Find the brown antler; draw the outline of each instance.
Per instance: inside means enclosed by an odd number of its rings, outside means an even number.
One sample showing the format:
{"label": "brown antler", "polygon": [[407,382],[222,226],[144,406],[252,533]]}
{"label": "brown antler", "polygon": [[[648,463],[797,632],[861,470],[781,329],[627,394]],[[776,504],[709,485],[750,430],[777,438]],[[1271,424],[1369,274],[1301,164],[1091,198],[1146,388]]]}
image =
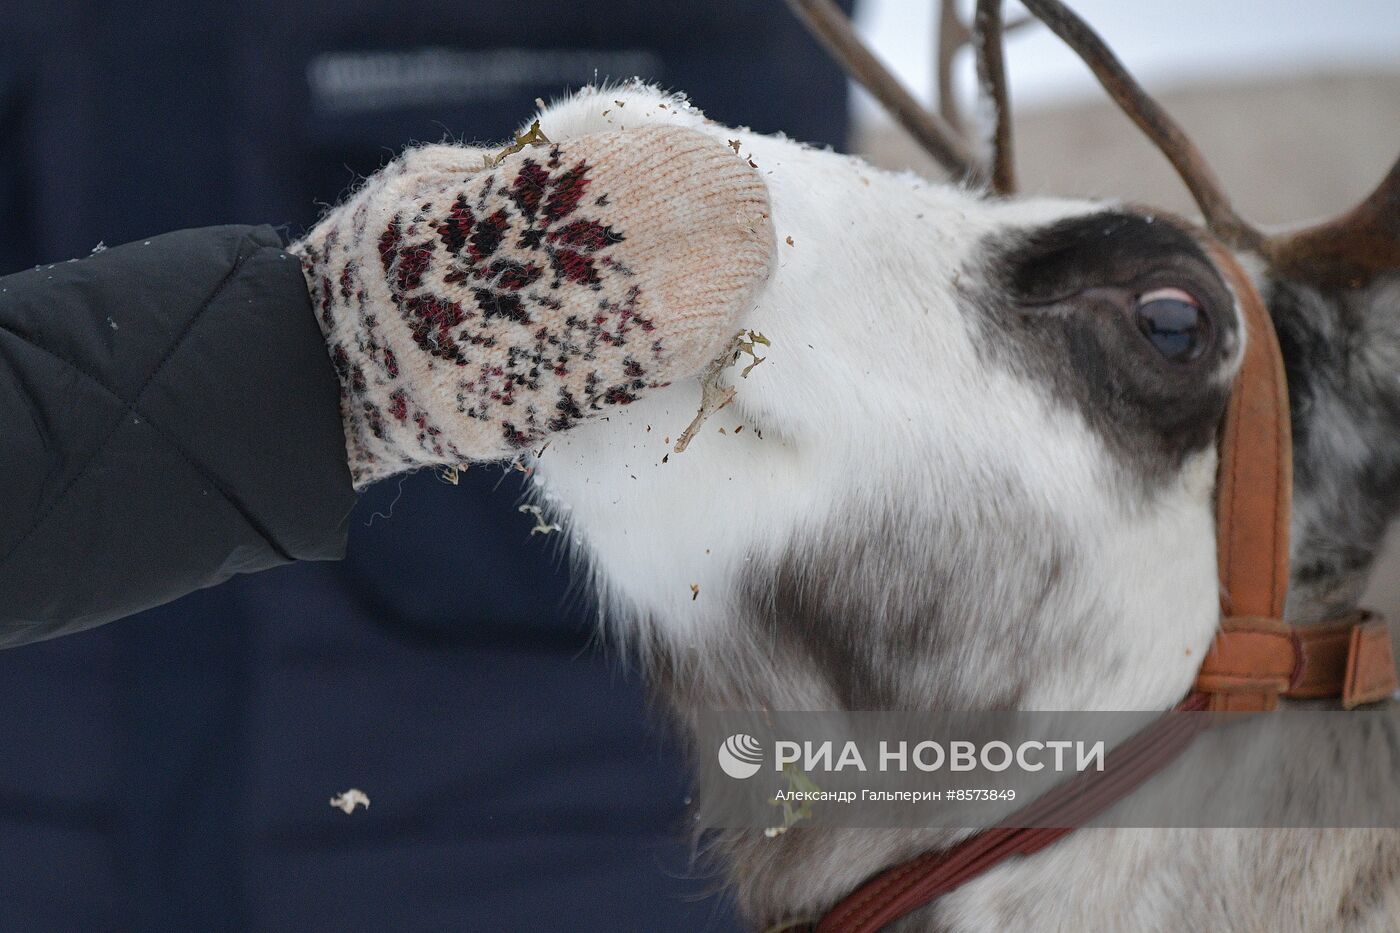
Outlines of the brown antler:
{"label": "brown antler", "polygon": [[[956,56],[962,49],[973,45],[975,34],[971,26],[958,14],[959,0],[940,0],[936,43],[937,53],[935,77],[935,86],[939,114],[948,125],[965,137],[964,121],[957,103],[953,77],[953,66]],[[1035,22],[1030,16],[1022,16],[1007,22],[1003,31],[1008,34]]]}
{"label": "brown antler", "polygon": [[[1382,273],[1400,272],[1400,159],[1367,199],[1335,219],[1283,235],[1267,237],[1236,212],[1201,153],[1179,125],[1140,87],[1101,38],[1059,0],[1020,0],[1024,6],[1078,54],[1121,110],[1142,130],[1172,164],[1198,204],[1208,227],[1229,247],[1260,253],[1279,274],[1333,287],[1360,288]],[[925,112],[863,44],[833,0],[787,0],[790,5],[858,82],[865,86],[938,161],[956,175],[975,181],[984,174],[948,121]],[[1015,182],[1009,100],[1004,64],[1004,27],[1000,0],[978,0],[972,35],[981,87],[996,109],[990,179],[997,193],[1014,193]],[[966,40],[967,27],[958,20],[951,0],[944,0],[941,14],[939,56],[939,96],[944,115],[953,115],[950,59]]]}
{"label": "brown antler", "polygon": [[[1226,243],[1240,249],[1263,250],[1265,238],[1235,211],[1203,156],[1178,124],[1145,92],[1097,34],[1059,0],[1022,0],[1024,6],[1068,45],[1083,60],[1115,103],[1149,138],[1169,160],[1190,191],[1211,230]],[[994,139],[994,173],[1012,181],[1009,120],[1004,72],[1001,62],[1000,0],[978,0],[977,28],[985,34],[979,38],[979,73],[997,109],[997,133]]]}
{"label": "brown antler", "polygon": [[1269,249],[1271,263],[1276,271],[1283,275],[1334,287],[1360,288],[1382,273],[1400,271],[1400,158],[1372,193],[1353,209],[1332,220],[1291,233],[1270,238]]}
{"label": "brown antler", "polygon": [[957,104],[953,80],[953,61],[960,50],[971,43],[972,33],[968,26],[958,15],[957,0],[941,0],[937,28],[937,56],[935,66],[935,87],[939,115],[954,131],[963,134],[963,119]]}
{"label": "brown antler", "polygon": [[891,114],[942,166],[959,179],[974,181],[981,179],[981,167],[961,137],[942,119],[924,109],[862,42],[844,13],[830,0],[787,0],[788,4],[852,77],[876,98]]}
{"label": "brown antler", "polygon": [[1014,193],[1017,187],[1014,168],[1014,155],[1010,108],[1004,62],[1004,29],[1001,12],[1001,0],[979,0],[975,11],[972,42],[976,51],[977,75],[981,92],[993,105],[994,122],[991,139],[991,180],[994,191],[1002,195]]}
{"label": "brown antler", "polygon": [[[1023,5],[1065,42],[1083,59],[1113,100],[1171,162],[1197,202],[1208,227],[1229,246],[1263,254],[1277,273],[1331,287],[1361,287],[1380,274],[1400,271],[1400,159],[1371,194],[1351,210],[1330,221],[1284,235],[1266,237],[1236,212],[1203,157],[1178,124],[1142,89],[1094,31],[1059,0],[1022,0]],[[996,109],[992,178],[998,192],[1014,190],[1009,112],[1002,54],[999,0],[979,0],[974,41],[979,50],[979,76]]]}

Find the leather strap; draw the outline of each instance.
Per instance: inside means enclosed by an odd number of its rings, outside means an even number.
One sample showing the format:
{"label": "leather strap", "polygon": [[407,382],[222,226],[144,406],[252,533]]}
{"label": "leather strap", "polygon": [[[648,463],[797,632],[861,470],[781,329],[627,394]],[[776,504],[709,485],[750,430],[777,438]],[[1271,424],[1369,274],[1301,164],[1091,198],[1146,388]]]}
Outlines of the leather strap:
{"label": "leather strap", "polygon": [[1343,708],[1351,709],[1358,705],[1377,702],[1395,694],[1399,689],[1389,627],[1383,618],[1374,615],[1369,621],[1352,627],[1341,696]]}
{"label": "leather strap", "polygon": [[1221,430],[1217,491],[1217,541],[1222,617],[1219,633],[1198,674],[1194,689],[1209,696],[1212,711],[1258,712],[1276,709],[1279,697],[1310,698],[1340,696],[1346,709],[1386,697],[1396,688],[1394,661],[1384,620],[1362,611],[1320,624],[1291,625],[1281,621],[1287,592],[1292,478],[1292,443],[1286,378],[1276,334],[1261,297],[1233,255],[1213,241],[1206,242],[1211,258],[1236,295],[1246,332],[1245,354]]}
{"label": "leather strap", "polygon": [[1217,551],[1223,619],[1235,616],[1281,619],[1289,580],[1288,559],[1292,480],[1292,452],[1289,402],[1282,356],[1269,315],[1259,294],[1234,256],[1213,241],[1205,242],[1213,262],[1234,292],[1244,325],[1245,352],[1221,429],[1217,485]]}
{"label": "leather strap", "polygon": [[1382,700],[1396,690],[1397,684],[1388,626],[1383,618],[1372,612],[1358,610],[1340,618],[1311,625],[1292,625],[1273,619],[1239,617],[1223,620],[1218,636],[1197,677],[1195,689],[1209,696],[1211,711],[1257,712],[1275,709],[1279,696],[1297,699],[1341,697],[1344,709]]}

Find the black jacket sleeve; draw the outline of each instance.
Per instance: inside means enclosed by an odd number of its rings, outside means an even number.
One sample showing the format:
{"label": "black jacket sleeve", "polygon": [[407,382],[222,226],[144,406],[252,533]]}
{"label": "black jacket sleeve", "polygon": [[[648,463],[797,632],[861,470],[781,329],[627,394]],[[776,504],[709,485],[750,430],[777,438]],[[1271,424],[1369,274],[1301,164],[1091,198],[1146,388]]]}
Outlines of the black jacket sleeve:
{"label": "black jacket sleeve", "polygon": [[334,559],[343,555],[348,515],[354,499],[347,467],[336,380],[297,259],[284,252],[273,229],[229,226],[176,232],[0,278],[0,646],[15,645],[95,626],[241,574],[300,559]]}

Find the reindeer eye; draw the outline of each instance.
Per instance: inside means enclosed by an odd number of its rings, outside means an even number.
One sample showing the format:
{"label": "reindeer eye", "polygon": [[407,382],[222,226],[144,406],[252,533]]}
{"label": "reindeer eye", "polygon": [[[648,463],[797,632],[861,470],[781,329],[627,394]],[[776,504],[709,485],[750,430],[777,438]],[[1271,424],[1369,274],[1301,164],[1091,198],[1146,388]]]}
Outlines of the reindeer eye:
{"label": "reindeer eye", "polygon": [[1208,324],[1206,316],[1197,300],[1187,292],[1176,288],[1160,288],[1138,296],[1134,311],[1135,320],[1140,331],[1161,355],[1172,362],[1189,362],[1199,356],[1206,343]]}

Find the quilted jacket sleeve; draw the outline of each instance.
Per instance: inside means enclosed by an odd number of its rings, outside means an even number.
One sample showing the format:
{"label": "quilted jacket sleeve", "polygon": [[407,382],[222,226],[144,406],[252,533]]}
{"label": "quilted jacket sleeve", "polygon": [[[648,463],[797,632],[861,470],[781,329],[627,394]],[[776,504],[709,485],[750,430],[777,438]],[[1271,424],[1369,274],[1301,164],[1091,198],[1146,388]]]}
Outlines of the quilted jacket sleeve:
{"label": "quilted jacket sleeve", "polygon": [[95,626],[241,574],[301,559],[335,559],[343,554],[348,514],[353,504],[335,378],[297,260],[285,252],[273,229],[229,226],[176,232],[0,278],[0,646],[15,645]]}

